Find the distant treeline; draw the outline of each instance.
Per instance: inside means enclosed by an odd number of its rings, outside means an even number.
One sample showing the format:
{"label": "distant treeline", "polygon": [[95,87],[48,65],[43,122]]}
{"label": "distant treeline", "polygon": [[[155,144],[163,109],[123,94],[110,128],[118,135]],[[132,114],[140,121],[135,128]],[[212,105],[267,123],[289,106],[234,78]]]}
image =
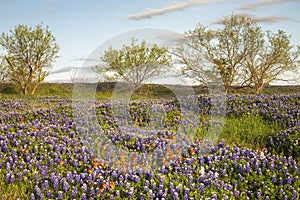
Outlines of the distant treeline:
{"label": "distant treeline", "polygon": [[[42,83],[36,92],[37,95],[44,96],[71,96],[73,92],[73,83]],[[134,92],[138,95],[147,95],[155,97],[155,96],[162,97],[175,96],[166,86],[157,84],[144,84]],[[271,94],[278,93],[282,94],[295,93],[300,93],[300,85],[268,85],[263,89],[263,94]],[[0,84],[0,94],[5,95],[21,95],[20,90],[18,90],[18,86],[13,84],[6,83],[4,84]],[[102,82],[97,85],[96,89],[96,93],[102,93],[107,95],[111,94],[115,86],[115,82]],[[200,86],[192,86],[196,94],[208,94],[209,92],[207,87],[198,85]],[[232,89],[233,93],[242,94],[252,93],[244,88],[233,87]],[[179,85],[174,86],[180,90],[184,90],[189,86]],[[90,83],[83,83],[86,84],[92,84]]]}

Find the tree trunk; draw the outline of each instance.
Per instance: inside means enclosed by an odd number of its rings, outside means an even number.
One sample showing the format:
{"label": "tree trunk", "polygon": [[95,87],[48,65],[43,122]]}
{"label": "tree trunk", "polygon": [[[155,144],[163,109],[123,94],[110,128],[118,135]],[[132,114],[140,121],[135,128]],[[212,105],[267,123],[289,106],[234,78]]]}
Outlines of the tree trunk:
{"label": "tree trunk", "polygon": [[255,93],[258,94],[260,94],[264,88],[265,84],[264,83],[260,83],[262,84],[256,85],[255,89]]}
{"label": "tree trunk", "polygon": [[28,87],[26,85],[23,89],[23,95],[26,96],[27,96],[28,92]]}
{"label": "tree trunk", "polygon": [[39,85],[39,83],[37,83],[34,87],[32,91],[31,90],[31,95],[35,95],[34,94]]}
{"label": "tree trunk", "polygon": [[225,92],[226,94],[230,94],[231,93],[230,86],[225,84],[224,86],[225,88]]}

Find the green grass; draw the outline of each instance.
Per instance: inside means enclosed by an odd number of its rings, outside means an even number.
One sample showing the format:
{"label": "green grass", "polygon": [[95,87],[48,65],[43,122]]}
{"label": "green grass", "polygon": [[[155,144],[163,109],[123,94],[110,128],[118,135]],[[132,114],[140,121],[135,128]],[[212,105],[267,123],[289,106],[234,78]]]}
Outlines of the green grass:
{"label": "green grass", "polygon": [[[29,187],[32,191],[33,189],[33,187],[28,182],[27,184],[23,182],[21,184],[17,181],[16,182],[12,184],[7,184],[5,181],[4,173],[0,173],[0,199],[5,200],[25,199],[28,199],[29,196],[28,191]],[[17,177],[15,177],[16,181],[17,179]],[[1,172],[1,168],[0,171]]]}
{"label": "green grass", "polygon": [[[220,141],[224,139],[226,144],[233,146],[235,145],[240,147],[242,146],[254,149],[259,148],[264,148],[269,140],[269,136],[278,132],[283,129],[278,125],[273,122],[269,122],[265,120],[259,115],[254,116],[252,115],[245,115],[237,118],[235,117],[227,117],[224,125],[222,128],[221,133],[217,135],[217,140]],[[209,133],[207,129],[203,129],[198,132],[197,137],[205,138],[206,137],[210,138],[212,135],[216,137],[215,129],[209,129]],[[215,128],[219,129],[220,127]]]}
{"label": "green grass", "polygon": [[[183,85],[179,85],[173,86],[169,85],[149,84],[145,84],[136,90],[132,95],[131,99],[155,99],[168,98],[166,99],[174,98],[174,93],[169,88],[176,88],[176,92],[183,93],[186,91],[187,87]],[[72,97],[73,93],[73,83],[53,83],[43,82],[38,88],[34,96],[47,96]],[[0,97],[8,97],[16,98],[23,97],[22,93],[20,89],[16,84],[12,83],[0,83]],[[300,86],[298,85],[291,86],[285,85],[287,86],[268,86],[263,90],[263,94],[271,94],[278,93],[282,94],[295,93],[300,93]],[[110,98],[115,86],[115,82],[101,82],[97,85],[95,97],[99,99],[106,99]],[[208,92],[207,87],[201,86],[193,86],[193,89],[196,94],[207,94]],[[237,90],[233,89],[234,93],[246,94],[250,92],[246,90]]]}

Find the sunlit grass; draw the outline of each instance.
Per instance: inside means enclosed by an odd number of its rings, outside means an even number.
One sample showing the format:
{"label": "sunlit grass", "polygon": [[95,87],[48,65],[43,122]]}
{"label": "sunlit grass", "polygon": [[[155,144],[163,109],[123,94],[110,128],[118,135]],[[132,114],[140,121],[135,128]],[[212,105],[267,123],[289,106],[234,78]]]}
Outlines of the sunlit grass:
{"label": "sunlit grass", "polygon": [[244,115],[240,117],[226,117],[224,126],[219,129],[221,127],[218,127],[214,130],[213,128],[211,129],[206,128],[199,131],[197,135],[198,138],[202,138],[209,137],[209,135],[216,135],[215,131],[219,131],[218,138],[218,143],[224,139],[226,144],[234,146],[242,146],[251,148],[255,149],[256,148],[264,148],[269,139],[269,136],[274,134],[278,132],[282,129],[278,124],[264,120],[262,116],[256,115],[257,116],[249,115]]}

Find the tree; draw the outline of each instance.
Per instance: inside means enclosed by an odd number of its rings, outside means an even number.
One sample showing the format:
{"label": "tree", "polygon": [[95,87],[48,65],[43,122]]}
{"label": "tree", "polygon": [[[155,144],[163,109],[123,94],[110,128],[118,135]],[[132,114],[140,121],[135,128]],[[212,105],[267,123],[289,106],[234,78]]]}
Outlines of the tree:
{"label": "tree", "polygon": [[4,82],[7,78],[7,74],[6,69],[4,65],[4,56],[0,56],[0,84]]}
{"label": "tree", "polygon": [[76,81],[77,77],[78,71],[77,69],[72,69],[71,71],[70,78],[70,82],[74,85]]}
{"label": "tree", "polygon": [[5,83],[7,80],[7,70],[4,65],[4,56],[0,56],[0,92],[2,91],[5,85]]}
{"label": "tree", "polygon": [[96,72],[101,75],[104,75],[107,79],[111,80],[115,80],[119,78],[123,79],[128,83],[132,85],[136,88],[140,86],[144,81],[148,79],[156,76],[162,73],[165,66],[171,66],[171,55],[168,54],[168,49],[164,47],[161,47],[156,44],[152,44],[148,43],[144,40],[138,44],[138,39],[132,38],[130,45],[125,45],[119,50],[113,49],[111,45],[108,50],[105,51],[101,59],[104,63],[104,65],[96,66]]}
{"label": "tree", "polygon": [[208,78],[208,74],[215,73],[219,73],[222,79],[227,94],[233,86],[238,87],[256,87],[255,92],[261,92],[264,86],[274,80],[278,79],[278,76],[287,71],[295,68],[296,60],[298,56],[298,50],[292,51],[293,47],[290,43],[290,38],[286,36],[284,32],[280,31],[275,35],[268,30],[266,35],[254,19],[241,15],[231,15],[233,16],[223,18],[219,24],[223,27],[216,30],[211,30],[201,24],[197,25],[195,29],[185,33],[185,40],[179,44],[175,50],[175,54],[178,58],[180,63],[184,65],[182,69],[182,73],[190,77],[195,79],[201,83],[206,83]]}
{"label": "tree", "polygon": [[249,81],[240,79],[240,73],[243,72],[243,61],[258,37],[260,37],[261,32],[260,28],[253,19],[238,15],[234,15],[230,17],[226,17],[219,22],[223,27],[216,30],[211,30],[200,24],[197,25],[195,29],[185,33],[186,38],[177,48],[175,53],[179,59],[180,63],[184,64],[182,73],[203,83],[207,83],[207,73],[219,73],[223,81],[226,92],[230,92],[230,88],[234,85],[246,85]]}
{"label": "tree", "polygon": [[244,63],[245,69],[245,75],[249,77],[246,77],[251,80],[251,84],[254,88],[254,93],[261,93],[264,87],[272,81],[277,80],[279,76],[288,71],[297,71],[297,63],[300,61],[298,60],[300,53],[300,47],[291,45],[290,38],[284,31],[278,29],[278,33],[271,33],[269,30],[266,34],[266,39],[260,38],[257,43],[253,47],[250,52],[247,56]]}
{"label": "tree", "polygon": [[55,38],[50,31],[48,27],[44,28],[40,25],[38,25],[34,28],[23,25],[17,25],[14,29],[9,31],[9,34],[2,33],[0,40],[0,44],[6,51],[6,55],[4,56],[5,66],[7,67],[8,77],[10,80],[14,82],[21,87],[23,94],[26,95],[30,94],[33,95],[39,85],[45,78],[50,73],[45,69],[49,68],[58,56],[57,55],[59,48],[58,44],[56,42]]}

